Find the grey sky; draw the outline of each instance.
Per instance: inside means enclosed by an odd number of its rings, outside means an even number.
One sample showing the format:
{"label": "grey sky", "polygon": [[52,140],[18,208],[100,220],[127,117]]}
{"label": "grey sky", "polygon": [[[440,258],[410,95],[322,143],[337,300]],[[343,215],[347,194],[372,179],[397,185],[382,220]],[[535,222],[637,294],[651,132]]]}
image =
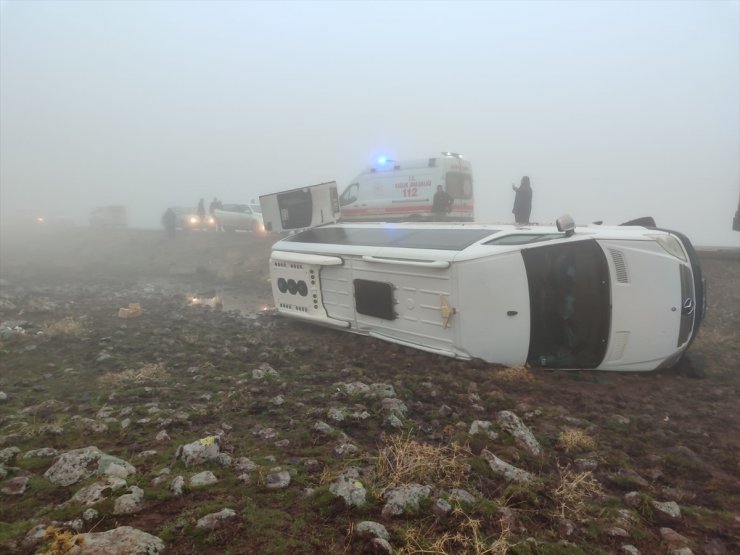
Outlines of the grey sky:
{"label": "grey sky", "polygon": [[740,234],[730,230],[740,191],[740,2],[341,2],[5,2],[0,2],[0,216],[32,209],[70,215],[82,223],[92,206],[126,203],[133,225],[155,226],[167,205],[194,205],[200,197],[239,202],[282,189],[336,179],[341,189],[381,152],[397,159],[427,157],[446,149],[463,153],[473,164],[477,218],[486,221],[511,221],[512,183],[530,174],[534,191],[532,220],[546,223],[569,211],[580,224],[600,218],[611,224],[650,214],[663,226],[685,231],[698,244],[740,245]]}

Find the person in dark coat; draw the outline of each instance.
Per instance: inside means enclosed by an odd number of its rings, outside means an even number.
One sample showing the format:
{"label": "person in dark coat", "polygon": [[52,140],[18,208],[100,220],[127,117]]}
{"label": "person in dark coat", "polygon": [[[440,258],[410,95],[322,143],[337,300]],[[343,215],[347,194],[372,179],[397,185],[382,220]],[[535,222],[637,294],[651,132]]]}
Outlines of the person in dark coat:
{"label": "person in dark coat", "polygon": [[215,213],[216,210],[222,208],[222,203],[215,196],[209,206],[209,214],[215,223],[216,231],[222,231],[222,228],[220,222],[217,217]]}
{"label": "person in dark coat", "polygon": [[531,212],[532,200],[532,192],[529,176],[523,176],[519,188],[512,184],[512,188],[516,193],[514,205],[512,211],[515,217],[515,222],[518,224],[528,224]]}
{"label": "person in dark coat", "polygon": [[172,208],[168,208],[164,214],[162,218],[162,223],[169,238],[173,238],[175,236],[176,226],[176,215]]}
{"label": "person in dark coat", "polygon": [[205,207],[204,200],[205,199],[201,198],[197,206],[197,211],[198,217],[200,221],[200,227],[204,229],[206,223],[205,218],[206,212]]}
{"label": "person in dark coat", "polygon": [[436,220],[443,220],[446,218],[446,214],[451,211],[454,201],[453,197],[443,190],[442,186],[438,184],[437,190],[433,198],[432,211]]}

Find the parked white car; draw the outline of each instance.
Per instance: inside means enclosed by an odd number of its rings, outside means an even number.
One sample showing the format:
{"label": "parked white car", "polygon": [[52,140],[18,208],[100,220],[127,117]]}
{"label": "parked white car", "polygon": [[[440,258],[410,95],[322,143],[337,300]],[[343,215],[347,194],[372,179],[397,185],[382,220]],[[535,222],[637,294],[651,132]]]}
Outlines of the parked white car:
{"label": "parked white car", "polygon": [[260,205],[256,204],[224,204],[219,208],[215,209],[214,215],[220,226],[225,231],[232,231],[241,230],[261,234],[265,231]]}
{"label": "parked white car", "polygon": [[636,225],[575,227],[570,218],[562,218],[556,226],[520,226],[470,223],[330,224],[299,232],[274,244],[269,264],[275,305],[281,314],[460,359],[480,358],[492,363],[556,368],[643,371],[672,366],[682,357],[697,333],[704,313],[705,286],[696,254],[689,240],[681,233]]}
{"label": "parked white car", "polygon": [[216,221],[214,217],[206,215],[204,219],[206,221],[202,221],[198,214],[197,208],[193,207],[173,207],[169,208],[175,213],[175,228],[185,231],[194,230],[216,230]]}

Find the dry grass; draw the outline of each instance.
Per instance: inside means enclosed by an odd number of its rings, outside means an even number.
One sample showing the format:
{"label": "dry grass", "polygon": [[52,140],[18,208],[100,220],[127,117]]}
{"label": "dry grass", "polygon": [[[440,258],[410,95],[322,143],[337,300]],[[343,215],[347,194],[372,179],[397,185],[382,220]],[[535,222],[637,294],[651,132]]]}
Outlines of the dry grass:
{"label": "dry grass", "polygon": [[595,439],[579,429],[568,428],[560,433],[558,436],[558,444],[568,453],[596,449],[596,443]]}
{"label": "dry grass", "polygon": [[200,342],[200,338],[198,334],[194,333],[188,333],[186,332],[182,334],[182,339],[186,344],[191,345],[195,345],[199,343]]}
{"label": "dry grass", "polygon": [[169,378],[169,375],[163,363],[152,363],[143,365],[140,369],[127,369],[120,372],[110,372],[105,374],[99,378],[99,382],[103,385],[110,386],[116,386],[128,383],[161,382]]}
{"label": "dry grass", "polygon": [[535,377],[531,371],[524,367],[510,367],[494,374],[494,378],[501,381],[510,382],[531,382],[535,381]]}
{"label": "dry grass", "polygon": [[58,527],[50,526],[45,533],[44,539],[48,544],[43,552],[44,555],[63,555],[68,553],[74,548],[83,544],[83,538],[81,535]]}
{"label": "dry grass", "polygon": [[433,483],[440,487],[457,487],[466,481],[470,468],[465,459],[472,454],[469,450],[454,443],[450,446],[438,446],[418,442],[410,438],[410,434],[389,436],[384,434],[381,439],[385,446],[380,449],[376,465],[376,478],[381,487],[381,495],[388,489],[411,482],[426,483]]}
{"label": "dry grass", "polygon": [[578,472],[571,469],[569,465],[562,467],[558,464],[559,480],[559,486],[553,491],[553,496],[559,506],[554,516],[562,518],[580,519],[587,511],[587,502],[595,497],[604,494],[601,485],[591,472]]}
{"label": "dry grass", "polygon": [[451,531],[445,531],[440,535],[436,535],[432,527],[425,529],[412,527],[407,530],[405,536],[406,544],[397,553],[401,555],[419,555],[423,554],[444,555],[454,555],[462,553],[480,555],[506,555],[509,551],[510,544],[509,540],[510,532],[508,528],[503,528],[497,538],[487,539],[480,531],[481,524],[480,520],[472,518],[458,508],[453,510],[451,517],[455,523],[455,529]]}
{"label": "dry grass", "polygon": [[48,337],[80,337],[85,334],[86,330],[80,322],[72,318],[68,317],[51,323],[45,323],[42,329],[44,334]]}

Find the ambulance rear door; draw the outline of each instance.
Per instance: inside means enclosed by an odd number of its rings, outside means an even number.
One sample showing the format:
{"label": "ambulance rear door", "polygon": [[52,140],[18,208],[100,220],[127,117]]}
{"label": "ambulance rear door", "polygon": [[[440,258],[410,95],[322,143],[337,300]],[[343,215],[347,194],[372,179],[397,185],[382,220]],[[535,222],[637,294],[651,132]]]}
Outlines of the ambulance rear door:
{"label": "ambulance rear door", "polygon": [[281,232],[309,228],[335,222],[339,219],[340,212],[336,181],[259,196],[265,229],[269,232]]}

